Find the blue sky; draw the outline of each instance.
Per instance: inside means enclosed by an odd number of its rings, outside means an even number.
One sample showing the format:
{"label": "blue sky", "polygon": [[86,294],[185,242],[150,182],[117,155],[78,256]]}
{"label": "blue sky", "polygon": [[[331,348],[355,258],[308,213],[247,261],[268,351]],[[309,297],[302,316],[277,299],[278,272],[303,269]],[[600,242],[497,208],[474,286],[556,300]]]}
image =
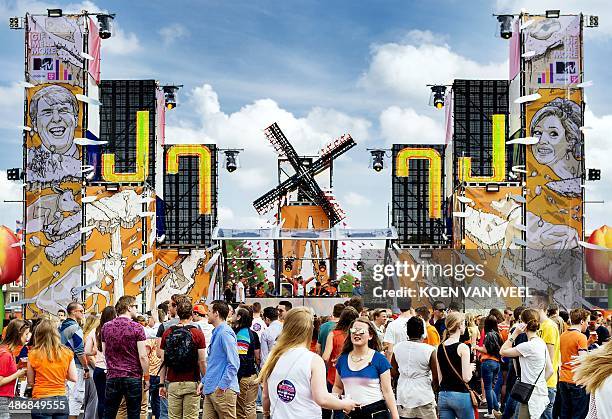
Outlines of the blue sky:
{"label": "blue sky", "polygon": [[[246,147],[241,159],[243,167],[230,176],[224,169],[220,174],[220,208],[222,226],[254,226],[261,222],[250,203],[275,183],[275,155],[260,131],[277,120],[300,152],[313,154],[327,141],[349,131],[359,144],[337,163],[334,178],[335,193],[356,228],[386,226],[391,179],[388,169],[378,174],[368,169],[367,147],[387,147],[394,142],[442,142],[443,114],[427,106],[427,83],[447,83],[456,78],[507,78],[507,42],[495,36],[497,29],[492,13],[507,10],[515,12],[536,2],[517,0],[476,1],[252,1],[102,1],[86,3],[0,0],[0,20],[29,11],[42,12],[54,5],[69,10],[105,10],[117,13],[115,37],[103,42],[102,78],[153,78],[165,82],[185,84],[180,93],[180,106],[168,115],[168,140],[173,142],[214,141],[222,147]],[[596,84],[586,92],[589,106],[586,125],[594,126],[587,134],[587,166],[603,168],[603,181],[588,186],[588,199],[612,199],[609,185],[612,169],[606,169],[605,153],[612,145],[607,133],[612,132],[612,113],[606,99],[612,92],[607,82],[612,51],[612,6],[603,1],[539,0],[537,12],[559,7],[562,11],[599,14],[602,27],[588,31],[585,44],[585,78]],[[0,157],[0,170],[21,165],[21,138],[16,126],[21,125],[23,91],[14,84],[23,79],[23,32],[9,30],[7,25],[0,30],[0,52],[5,68],[0,74],[0,138],[4,147]],[[587,229],[605,224],[608,204],[587,206]],[[20,213],[18,205],[0,202],[0,223],[13,226]],[[0,172],[0,199],[15,199],[21,189],[8,183]]]}

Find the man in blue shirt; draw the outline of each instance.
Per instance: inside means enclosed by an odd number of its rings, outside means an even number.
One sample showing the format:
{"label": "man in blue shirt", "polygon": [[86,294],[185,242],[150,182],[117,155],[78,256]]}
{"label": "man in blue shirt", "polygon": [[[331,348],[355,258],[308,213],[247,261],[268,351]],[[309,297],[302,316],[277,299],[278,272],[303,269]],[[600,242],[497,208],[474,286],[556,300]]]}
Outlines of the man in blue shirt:
{"label": "man in blue shirt", "polygon": [[208,356],[206,372],[198,389],[205,395],[203,414],[204,418],[236,419],[236,401],[239,388],[237,375],[240,364],[237,345],[237,339],[233,330],[227,325],[226,320],[229,313],[229,307],[225,302],[219,300],[212,302],[212,308],[208,316],[208,321],[214,328],[208,348]]}

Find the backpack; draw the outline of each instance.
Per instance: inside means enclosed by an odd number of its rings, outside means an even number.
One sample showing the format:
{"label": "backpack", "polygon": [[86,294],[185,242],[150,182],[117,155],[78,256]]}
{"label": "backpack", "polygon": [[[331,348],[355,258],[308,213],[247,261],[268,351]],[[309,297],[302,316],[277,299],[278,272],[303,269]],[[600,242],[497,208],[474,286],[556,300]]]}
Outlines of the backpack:
{"label": "backpack", "polygon": [[198,355],[196,346],[190,329],[195,328],[195,326],[187,325],[183,327],[177,326],[172,326],[170,334],[166,337],[164,353],[164,364],[176,372],[187,372],[194,369],[198,360]]}
{"label": "backpack", "polygon": [[488,332],[484,339],[484,346],[486,349],[488,354],[499,358],[502,344],[501,339],[498,333],[494,332]]}

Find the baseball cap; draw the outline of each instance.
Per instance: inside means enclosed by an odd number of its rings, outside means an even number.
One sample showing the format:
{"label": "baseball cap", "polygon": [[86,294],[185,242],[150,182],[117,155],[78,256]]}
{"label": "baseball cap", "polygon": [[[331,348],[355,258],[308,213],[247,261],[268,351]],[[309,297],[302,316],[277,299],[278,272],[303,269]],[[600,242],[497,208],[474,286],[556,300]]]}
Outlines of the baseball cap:
{"label": "baseball cap", "polygon": [[203,315],[207,315],[207,310],[208,312],[206,305],[202,304],[197,304],[193,306],[193,312],[203,316]]}

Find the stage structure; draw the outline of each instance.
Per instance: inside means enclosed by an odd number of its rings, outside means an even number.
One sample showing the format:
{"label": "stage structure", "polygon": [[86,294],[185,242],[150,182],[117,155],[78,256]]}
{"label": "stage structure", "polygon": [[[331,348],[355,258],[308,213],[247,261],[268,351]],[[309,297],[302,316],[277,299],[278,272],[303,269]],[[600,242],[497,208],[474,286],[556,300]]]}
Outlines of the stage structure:
{"label": "stage structure", "polygon": [[[398,230],[398,245],[407,250],[449,244],[456,256],[450,257],[442,250],[438,262],[447,259],[471,260],[475,263],[486,262],[488,284],[500,286],[528,286],[542,298],[568,308],[578,305],[589,305],[582,296],[582,262],[578,244],[583,238],[583,187],[585,180],[583,135],[583,96],[582,15],[530,15],[526,13],[512,17],[513,34],[510,43],[510,80],[455,80],[446,98],[447,114],[446,143],[437,145],[394,145],[392,184],[393,224]],[[507,298],[500,300],[461,300],[468,307],[516,305],[517,301]],[[420,278],[424,285],[436,284],[439,278]],[[467,279],[469,285],[483,285]],[[437,174],[436,167],[444,171],[442,175]]]}
{"label": "stage structure", "polygon": [[[279,185],[255,201],[253,206],[261,215],[276,207],[278,221],[282,220],[284,229],[297,229],[295,238],[302,239],[294,242],[276,240],[274,248],[276,290],[280,288],[280,283],[285,281],[294,282],[300,279],[325,283],[336,280],[337,243],[322,240],[311,230],[326,230],[339,223],[345,216],[330,191],[324,192],[315,179],[316,176],[328,170],[330,187],[332,182],[333,160],[356,145],[349,133],[329,143],[320,150],[318,157],[300,157],[295,150],[278,125],[274,123],[264,131],[266,138],[273,146],[279,156],[278,165]],[[306,273],[306,266],[311,267],[311,272]]]}
{"label": "stage structure", "polygon": [[164,144],[165,112],[176,105],[166,106],[166,89],[154,80],[100,80],[100,34],[91,14],[26,15],[26,111],[24,116],[25,228],[25,298],[15,304],[24,305],[26,318],[45,311],[53,315],[73,301],[83,301],[87,311],[99,312],[125,294],[137,296],[141,312],[147,311],[176,293],[188,294],[195,300],[215,297],[215,278],[222,273],[218,255],[211,261],[212,233],[217,221],[217,150],[214,145],[192,144]]}

